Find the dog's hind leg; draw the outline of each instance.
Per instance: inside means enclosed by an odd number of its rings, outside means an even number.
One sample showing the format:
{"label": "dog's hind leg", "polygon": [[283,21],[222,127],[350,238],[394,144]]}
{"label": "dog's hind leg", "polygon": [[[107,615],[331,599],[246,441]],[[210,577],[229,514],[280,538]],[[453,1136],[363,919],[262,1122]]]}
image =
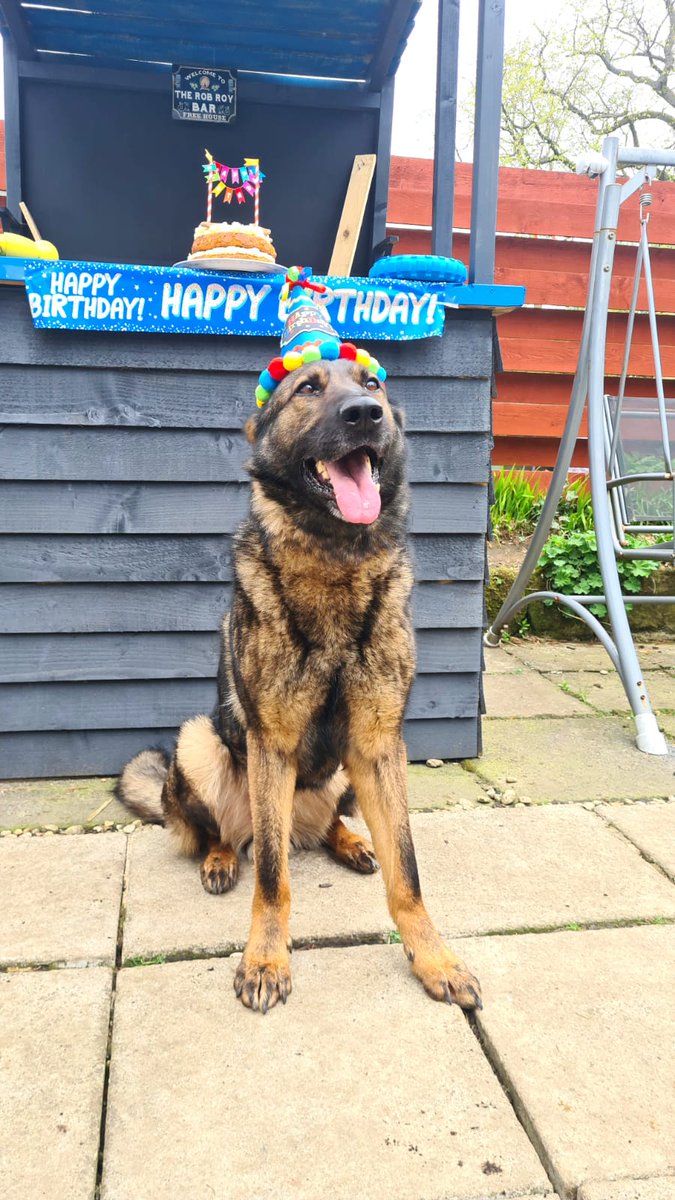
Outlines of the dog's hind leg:
{"label": "dog's hind leg", "polygon": [[200,868],[201,881],[206,891],[213,894],[221,894],[231,889],[237,881],[239,873],[239,859],[233,848],[214,838],[209,840],[208,849]]}
{"label": "dog's hind leg", "polygon": [[482,1008],[479,983],[464,964],[445,944],[436,930],[423,903],[408,814],[405,748],[401,740],[388,739],[365,753],[354,747],[348,753],[346,765],[359,805],[369,827],[384,875],[390,912],[400,932],[405,951],[415,974],[433,999],[454,1003],[465,1009]]}
{"label": "dog's hind leg", "polygon": [[213,894],[221,894],[231,889],[237,881],[239,870],[238,850],[251,838],[252,830],[245,775],[235,768],[229,751],[218,735],[210,718],[206,716],[199,716],[186,722],[179,731],[175,757],[167,775],[164,804],[167,815],[167,826],[186,853],[203,856],[200,870],[201,880],[205,890]]}
{"label": "dog's hind leg", "polygon": [[324,845],[331,855],[339,862],[361,873],[373,873],[379,869],[379,865],[372,847],[368,840],[352,832],[343,822],[340,816],[336,814],[324,839]]}

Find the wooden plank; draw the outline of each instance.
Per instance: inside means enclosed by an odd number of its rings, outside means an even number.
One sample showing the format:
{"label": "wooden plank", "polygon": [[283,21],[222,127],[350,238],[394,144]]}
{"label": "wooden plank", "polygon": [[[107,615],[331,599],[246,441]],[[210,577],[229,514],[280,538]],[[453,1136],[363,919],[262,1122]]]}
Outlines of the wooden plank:
{"label": "wooden plank", "polygon": [[[532,330],[527,334],[514,329],[507,335],[500,331],[499,335],[504,367],[506,371],[528,371],[536,373],[573,373],[576,368],[581,332],[581,315],[569,314],[576,317],[578,338],[572,335],[568,341],[549,335],[551,331],[542,319],[538,336]],[[631,371],[633,375],[649,378],[654,376],[654,364],[651,347],[636,341],[631,356]],[[614,336],[619,340],[607,342],[606,373],[615,376],[620,374],[624,351],[624,341],[618,331],[610,327],[610,337]],[[675,344],[666,340],[669,331],[666,327],[661,348],[662,367],[665,377],[675,378]],[[665,317],[660,319],[660,327],[675,321],[674,317]],[[545,319],[548,315],[546,310],[532,310],[541,313]],[[642,319],[639,315],[636,319],[636,327]]]}
{"label": "wooden plank", "polygon": [[[117,775],[126,761],[136,753],[150,746],[161,747],[171,753],[175,738],[175,729],[133,729],[80,731],[42,732],[36,737],[35,732],[0,734],[0,756],[4,779]],[[477,717],[468,718],[411,720],[404,722],[404,734],[409,761],[425,761],[429,756],[460,760],[477,754],[479,722]]]}
{"label": "wooden plank", "polygon": [[350,276],[363,221],[376,163],[376,155],[355,155],[328,272],[329,276]]}
{"label": "wooden plank", "polygon": [[[220,644],[218,632],[207,632],[99,634],[42,634],[0,635],[0,683],[12,683],[71,681],[216,678]],[[480,660],[480,629],[436,630],[422,630],[417,637],[418,672],[422,674],[455,674],[477,671]]]}
{"label": "wooden plank", "polygon": [[[591,246],[590,241],[499,235],[496,242],[495,284],[507,286],[525,286],[528,306],[549,305],[582,308],[586,305]],[[635,246],[617,245],[615,251],[610,298],[610,311],[627,310],[631,300],[636,254]],[[670,248],[654,246],[651,253],[657,311],[675,312],[675,256]],[[390,227],[399,238],[393,254],[431,254],[431,231]],[[455,233],[453,243],[453,255],[463,261],[468,261],[469,234]],[[643,281],[638,294],[638,311],[646,311],[646,291]]]}
{"label": "wooden plank", "polygon": [[[499,172],[499,200],[497,216],[498,232],[543,237],[592,238],[598,185],[596,180],[566,172],[549,172],[523,168],[500,167]],[[431,226],[432,160],[393,157],[391,163],[388,218],[392,224]],[[652,185],[653,199],[650,221],[650,240],[666,246],[675,244],[675,189],[667,182],[656,182]],[[470,228],[472,164],[456,163],[454,227],[465,230]],[[620,217],[619,238],[626,241],[637,241],[637,203],[625,205]]]}
{"label": "wooden plank", "polygon": [[[560,438],[568,415],[568,406],[558,406],[550,404],[522,403],[504,403],[497,401],[493,404],[494,418],[494,432],[496,437]],[[581,424],[581,437],[587,437],[587,416],[585,412]]]}
{"label": "wooden plank", "polygon": [[459,760],[476,757],[479,751],[480,737],[480,718],[477,714],[469,718],[441,719],[405,721],[404,731],[408,760],[414,762],[425,761],[430,757],[439,757],[450,760]]}
{"label": "wooden plank", "polygon": [[[416,637],[417,661],[417,670],[419,674],[436,673],[452,675],[462,672],[478,672],[481,660],[482,628],[471,629],[430,629],[418,630]],[[452,681],[448,680],[448,688],[453,687]]]}
{"label": "wooden plank", "polygon": [[248,483],[202,484],[153,484],[0,482],[0,533],[83,534],[160,534],[234,533],[249,511],[250,489]]}
{"label": "wooden plank", "polygon": [[[101,334],[86,332],[34,330],[23,289],[0,289],[0,325],[3,331],[2,361],[7,364],[39,366],[44,365],[147,370],[208,371],[216,373],[251,372],[257,375],[265,363],[278,353],[278,342],[271,338],[186,335]],[[415,377],[490,378],[492,365],[491,314],[468,314],[452,311],[447,314],[443,336],[415,341],[386,342],[386,367],[391,378],[411,376]],[[382,353],[383,343],[372,341],[363,343],[375,355]],[[215,391],[217,381],[212,377],[211,386]]]}
{"label": "wooden plank", "polygon": [[[137,583],[41,584],[6,584],[0,586],[0,627],[7,634],[43,634],[47,631],[59,634],[216,631],[222,615],[230,606],[231,586],[218,583]],[[481,581],[417,582],[413,592],[413,614],[416,627],[421,630],[479,628],[482,624],[483,591]]]}
{"label": "wooden plank", "polygon": [[168,728],[177,726],[192,715],[210,712],[216,700],[215,680],[185,679],[184,680],[34,683],[28,684],[5,684],[0,687],[0,711],[4,713],[2,727],[8,733],[14,732],[133,728]]}
{"label": "wooden plank", "polygon": [[[64,426],[95,426],[233,430],[238,433],[254,410],[252,398],[257,376],[240,372],[221,373],[215,388],[212,374],[199,371],[133,371],[98,368],[0,365],[0,423]],[[409,378],[392,377],[388,389],[391,400],[405,410],[407,433],[428,431],[449,432],[488,432],[490,428],[490,393],[489,380]]]}
{"label": "wooden plank", "polygon": [[[496,438],[493,454],[493,467],[509,467],[513,465],[520,467],[553,467],[557,460],[559,441],[551,439],[519,438]],[[578,468],[588,468],[587,442],[581,441],[576,445],[572,458],[572,466]]]}
{"label": "wooden plank", "polygon": [[[584,313],[574,310],[525,308],[520,310],[504,314],[498,318],[499,341],[517,338],[530,339],[535,342],[544,337],[550,341],[569,342],[578,342]],[[624,315],[610,312],[607,324],[607,341],[610,346],[623,346],[627,321]],[[636,317],[633,335],[633,345],[636,350],[651,347],[651,334],[648,319],[643,313]],[[662,349],[675,347],[675,317],[664,315],[659,321],[659,339]],[[620,371],[609,369],[608,374],[619,375]]]}
{"label": "wooden plank", "polygon": [[[166,728],[177,725],[194,714],[211,711],[216,701],[216,679],[185,679],[166,678],[158,680],[129,680],[35,683],[8,683],[0,686],[0,709],[4,714],[2,727],[6,733],[56,730],[133,728],[138,725],[148,728]],[[473,672],[454,675],[451,685],[446,675],[422,675],[415,678],[407,710],[410,718],[470,716],[478,710],[478,673]]]}
{"label": "wooden plank", "polygon": [[[117,535],[233,533],[247,514],[249,506],[248,484],[223,484],[219,486],[196,484],[121,484],[0,482],[0,534],[90,534]],[[481,533],[487,528],[487,489],[485,484],[425,484],[413,485],[410,527],[413,533]],[[486,480],[489,468],[485,453],[485,466],[481,473]]]}
{"label": "wooden plank", "polygon": [[29,634],[0,636],[0,681],[7,683],[110,680],[179,679],[199,678],[212,680],[216,677],[220,644],[218,632],[95,634]]}
{"label": "wooden plank", "polygon": [[[499,373],[496,378],[497,393],[496,402],[507,404],[531,404],[540,407],[548,405],[568,407],[573,384],[573,375],[542,375],[514,372],[512,373]],[[626,396],[643,396],[648,392],[654,393],[654,385],[638,378],[627,381]],[[609,394],[617,395],[618,381],[615,377],[607,376],[605,380],[605,391]],[[666,396],[675,398],[675,381],[665,381],[664,388]]]}
{"label": "wooden plank", "polygon": [[126,761],[140,751],[151,746],[171,752],[175,741],[176,729],[148,729],[140,728],[127,730],[41,732],[38,737],[34,732],[0,734],[0,759],[3,779],[54,778],[119,774]]}
{"label": "wooden plank", "polygon": [[[231,578],[230,543],[228,537],[208,536],[159,537],[149,536],[86,536],[52,537],[4,535],[0,537],[0,583],[117,582],[229,582]],[[451,579],[483,579],[484,539],[480,534],[444,535],[418,535],[410,539],[418,580]]]}
{"label": "wooden plank", "polygon": [[460,535],[435,537],[419,536],[411,538],[411,547],[415,569],[415,577],[417,581],[446,580],[480,580],[484,579],[485,561],[485,541],[483,536]]}
{"label": "wooden plank", "polygon": [[[103,428],[89,429],[66,427],[10,425],[0,432],[0,478],[11,480],[121,481],[184,484],[234,483],[249,479],[243,465],[250,456],[250,448],[243,433],[228,433],[211,430],[164,430]],[[489,447],[485,433],[411,433],[407,435],[408,475],[412,482],[485,482],[489,471]],[[133,495],[128,487],[124,492],[124,503],[130,503]],[[211,488],[209,495],[216,498],[221,489]]]}

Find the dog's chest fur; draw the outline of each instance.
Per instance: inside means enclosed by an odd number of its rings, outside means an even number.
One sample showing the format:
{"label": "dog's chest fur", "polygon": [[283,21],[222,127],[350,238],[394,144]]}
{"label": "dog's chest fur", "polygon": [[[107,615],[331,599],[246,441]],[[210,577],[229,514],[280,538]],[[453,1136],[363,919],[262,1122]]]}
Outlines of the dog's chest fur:
{"label": "dog's chest fur", "polygon": [[292,543],[270,539],[265,530],[251,529],[239,541],[235,554],[236,580],[232,610],[224,628],[221,694],[231,715],[220,720],[223,736],[229,745],[235,733],[243,750],[246,729],[264,731],[265,741],[297,759],[299,786],[315,785],[336,770],[355,728],[367,729],[374,724],[399,727],[412,678],[413,638],[408,608],[412,574],[404,548],[395,546],[352,562],[330,561],[296,538]]}

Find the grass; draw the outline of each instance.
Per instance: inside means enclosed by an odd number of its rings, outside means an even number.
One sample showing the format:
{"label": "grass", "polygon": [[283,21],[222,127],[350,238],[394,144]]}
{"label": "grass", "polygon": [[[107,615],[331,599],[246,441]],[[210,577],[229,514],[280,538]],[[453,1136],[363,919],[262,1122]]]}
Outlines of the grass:
{"label": "grass", "polygon": [[532,531],[540,513],[545,496],[545,491],[542,483],[533,481],[533,473],[513,467],[508,470],[502,468],[495,473],[493,478],[495,499],[491,511],[493,534],[499,541],[520,536],[528,536]]}
{"label": "grass", "polygon": [[[529,536],[533,531],[542,509],[546,494],[546,488],[543,480],[537,478],[537,472],[513,467],[509,469],[501,468],[495,472],[493,478],[495,499],[491,509],[493,533],[499,541]],[[593,529],[592,503],[587,478],[571,480],[564,489],[553,524],[553,531],[587,531]]]}

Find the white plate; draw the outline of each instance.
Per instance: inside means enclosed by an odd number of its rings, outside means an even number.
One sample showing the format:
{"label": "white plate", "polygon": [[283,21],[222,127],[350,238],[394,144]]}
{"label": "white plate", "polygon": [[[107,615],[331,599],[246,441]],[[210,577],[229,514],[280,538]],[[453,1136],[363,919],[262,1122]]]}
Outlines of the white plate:
{"label": "white plate", "polygon": [[240,259],[227,257],[222,259],[214,257],[210,259],[186,260],[173,264],[174,267],[201,270],[224,272],[242,272],[246,273],[253,272],[273,274],[285,274],[289,269],[282,265],[262,262],[258,263],[251,260]]}

